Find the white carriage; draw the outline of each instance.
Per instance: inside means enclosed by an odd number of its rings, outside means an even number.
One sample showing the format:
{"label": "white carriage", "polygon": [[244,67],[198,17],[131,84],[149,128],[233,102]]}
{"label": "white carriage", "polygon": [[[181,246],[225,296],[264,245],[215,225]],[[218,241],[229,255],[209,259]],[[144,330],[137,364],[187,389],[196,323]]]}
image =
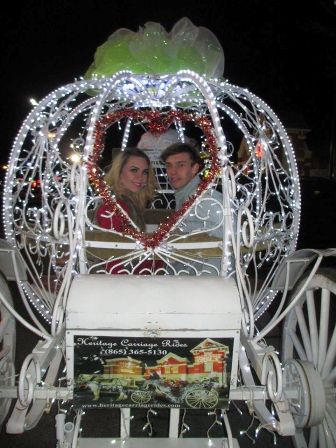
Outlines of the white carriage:
{"label": "white carriage", "polygon": [[[74,420],[61,412],[56,415],[56,439],[59,447],[98,446],[98,442],[78,437],[84,407],[121,408],[120,434],[102,443],[129,446],[157,446],[158,440],[129,438],[130,408],[141,407],[148,411],[147,429],[153,426],[149,412],[170,408],[169,437],[159,439],[162,446],[204,446],[204,439],[214,446],[239,446],[230,429],[230,410],[235,402],[243,401],[261,423],[257,428],[292,437],[297,447],[336,447],[335,359],[336,349],[335,302],[336,285],[332,271],[318,271],[321,261],[334,251],[295,250],[299,228],[300,206],[299,180],[293,150],[283,125],[268,105],[249,91],[226,82],[203,77],[190,70],[182,70],[172,75],[141,75],[123,71],[102,79],[80,80],[55,90],[38,104],[24,122],[14,143],[4,190],[3,213],[6,239],[0,245],[1,285],[1,307],[0,412],[8,433],[21,433],[34,427],[54,400],[77,405]],[[126,147],[133,138],[148,130],[158,135],[174,127],[182,142],[189,133],[198,137],[207,156],[203,180],[197,192],[179,211],[169,211],[172,198],[158,154],[149,150],[160,184],[160,190],[148,213],[149,233],[140,232],[124,213],[104,182],[100,158],[113,146]],[[185,408],[203,409],[225,428],[221,438],[213,438],[210,429],[199,439],[186,438]],[[14,364],[16,319],[39,337],[40,341],[26,357],[16,378]],[[94,219],[95,208],[103,201],[125,219],[124,233],[99,228]],[[15,311],[7,281],[15,281],[31,320],[27,321]],[[275,348],[266,344],[265,339],[271,330],[284,322],[281,361]],[[207,216],[200,215],[202,200],[218,209],[218,223],[212,228],[207,227]],[[235,148],[243,138],[250,154],[243,164],[237,164]],[[188,234],[183,231],[184,220],[190,213],[199,219],[199,228]],[[222,191],[223,203],[203,197],[210,187]],[[66,155],[70,145],[78,153],[78,161],[72,162]],[[110,263],[120,266],[125,275],[109,274]],[[216,229],[221,229],[222,237],[213,236]],[[65,365],[67,374],[58,373]]]}

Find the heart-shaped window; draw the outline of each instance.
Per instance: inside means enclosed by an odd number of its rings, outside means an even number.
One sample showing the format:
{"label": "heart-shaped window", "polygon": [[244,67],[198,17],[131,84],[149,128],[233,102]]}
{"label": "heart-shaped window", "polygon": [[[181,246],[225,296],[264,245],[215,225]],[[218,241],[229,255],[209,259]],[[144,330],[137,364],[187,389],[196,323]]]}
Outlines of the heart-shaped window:
{"label": "heart-shaped window", "polygon": [[[218,158],[218,152],[214,130],[210,119],[206,116],[193,114],[182,111],[173,111],[165,112],[129,109],[120,110],[106,115],[96,122],[94,133],[94,139],[93,152],[87,165],[88,174],[89,180],[96,194],[102,197],[104,204],[109,208],[111,212],[119,217],[122,223],[123,235],[134,239],[142,244],[145,249],[153,249],[159,246],[162,241],[167,238],[176,225],[189,211],[197,199],[210,185],[214,181],[220,170],[220,162]],[[195,194],[186,201],[180,209],[176,211],[165,221],[161,223],[154,233],[148,234],[137,229],[131,222],[127,215],[122,212],[116,200],[115,196],[111,195],[110,189],[104,180],[102,172],[98,169],[97,164],[104,148],[106,130],[114,123],[125,118],[142,122],[147,129],[155,135],[159,135],[163,133],[177,120],[182,123],[193,122],[195,126],[199,127],[203,133],[205,138],[204,144],[209,156],[208,155],[209,164],[206,175],[198,186]]]}

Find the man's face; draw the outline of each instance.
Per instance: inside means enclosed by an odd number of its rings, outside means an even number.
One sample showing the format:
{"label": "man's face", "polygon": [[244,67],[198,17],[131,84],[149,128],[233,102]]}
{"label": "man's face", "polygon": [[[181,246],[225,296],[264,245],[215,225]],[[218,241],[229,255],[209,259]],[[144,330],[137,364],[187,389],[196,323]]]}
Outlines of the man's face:
{"label": "man's face", "polygon": [[178,154],[168,156],[165,163],[166,165],[166,170],[170,184],[175,189],[180,189],[190,182],[191,179],[198,173],[199,169],[199,163],[193,163],[189,153],[183,152]]}

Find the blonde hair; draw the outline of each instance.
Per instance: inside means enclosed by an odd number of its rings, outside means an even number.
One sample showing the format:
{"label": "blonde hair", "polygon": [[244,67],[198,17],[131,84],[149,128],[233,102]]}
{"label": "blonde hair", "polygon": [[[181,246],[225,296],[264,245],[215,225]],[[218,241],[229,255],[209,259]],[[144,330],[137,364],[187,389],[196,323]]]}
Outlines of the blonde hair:
{"label": "blonde hair", "polygon": [[[118,154],[113,161],[112,166],[105,176],[104,178],[106,183],[111,187],[113,192],[117,196],[126,196],[130,198],[134,204],[138,205],[142,208],[146,207],[147,203],[153,199],[157,188],[157,184],[154,172],[151,166],[150,160],[146,154],[141,150],[137,148],[127,148]],[[132,156],[144,158],[148,164],[148,181],[145,187],[137,193],[134,193],[126,189],[122,184],[120,180],[121,172],[128,160]]]}

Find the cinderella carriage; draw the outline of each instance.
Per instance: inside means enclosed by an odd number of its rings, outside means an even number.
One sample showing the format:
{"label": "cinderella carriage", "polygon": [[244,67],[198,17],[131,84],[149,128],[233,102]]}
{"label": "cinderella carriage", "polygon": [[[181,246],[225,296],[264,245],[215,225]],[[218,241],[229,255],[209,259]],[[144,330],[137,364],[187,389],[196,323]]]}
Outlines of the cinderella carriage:
{"label": "cinderella carriage", "polygon": [[[48,411],[55,409],[56,428],[54,446],[63,447],[115,446],[214,447],[237,447],[241,441],[230,427],[231,414],[237,409],[257,421],[254,432],[240,431],[255,439],[261,431],[292,438],[295,447],[336,447],[336,384],[335,273],[320,266],[327,258],[336,254],[334,249],[319,251],[311,249],[295,251],[300,221],[300,186],[294,152],[283,125],[272,109],[254,94],[221,78],[224,67],[223,51],[216,37],[207,28],[197,28],[186,18],[177,22],[170,33],[151,21],[136,33],[125,29],[117,30],[98,50],[85,78],[56,89],[38,103],[23,123],[13,145],[3,195],[4,239],[0,241],[0,336],[0,419],[9,434],[19,434],[34,428]],[[104,164],[111,163],[113,147],[123,151],[146,135],[151,135],[152,143],[146,150],[156,174],[159,187],[156,196],[146,211],[146,231],[141,231],[118,204],[114,194],[104,180]],[[179,209],[174,209],[174,198],[156,142],[173,132],[180,143],[192,137],[199,142],[204,161],[202,180],[196,191]],[[118,433],[108,438],[81,437],[80,428],[89,409],[116,412]],[[157,415],[163,412],[168,424],[165,436],[142,438],[132,437],[132,413],[135,409],[147,416],[143,435],[152,435]],[[16,321],[39,338],[19,368],[15,368]],[[101,228],[94,217],[98,206],[103,203],[123,221],[123,231]],[[192,437],[198,411],[211,421],[201,437]],[[267,344],[266,337],[278,326],[283,335],[280,349]],[[217,222],[208,224],[209,215],[201,212],[205,200],[209,210],[216,210]],[[248,150],[245,160],[237,162],[237,149],[242,141]],[[187,217],[192,216],[200,223],[190,232],[184,232]],[[28,318],[17,313],[15,303],[22,299]],[[211,188],[220,192],[221,201],[206,194]],[[120,266],[122,273],[112,274],[109,265]],[[18,297],[11,297],[14,281]]]}

